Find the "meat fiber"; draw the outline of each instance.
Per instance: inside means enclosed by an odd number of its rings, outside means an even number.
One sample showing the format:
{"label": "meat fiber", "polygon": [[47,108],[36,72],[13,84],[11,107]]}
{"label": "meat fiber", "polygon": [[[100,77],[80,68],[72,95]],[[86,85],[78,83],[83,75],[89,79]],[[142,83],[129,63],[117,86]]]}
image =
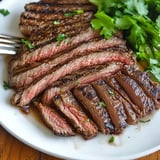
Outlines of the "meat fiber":
{"label": "meat fiber", "polygon": [[75,134],[75,133],[72,128],[66,120],[52,108],[51,108],[48,106],[46,106],[38,102],[34,102],[34,104],[39,111],[42,116],[43,119],[46,124],[54,133],[54,134],[64,136],[74,136]]}
{"label": "meat fiber", "polygon": [[60,111],[69,119],[71,123],[74,127],[77,132],[81,134],[82,134],[85,139],[89,139],[95,137],[97,135],[98,131],[97,126],[95,124],[87,115],[82,109],[80,105],[78,103],[74,97],[71,92],[67,91],[59,96],[55,96],[53,99],[54,104],[55,104]]}

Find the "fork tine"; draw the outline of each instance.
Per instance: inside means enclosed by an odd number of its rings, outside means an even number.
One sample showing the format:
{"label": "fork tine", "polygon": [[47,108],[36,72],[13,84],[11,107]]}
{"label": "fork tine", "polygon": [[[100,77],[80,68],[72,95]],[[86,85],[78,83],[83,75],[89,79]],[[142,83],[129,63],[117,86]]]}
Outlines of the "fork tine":
{"label": "fork tine", "polygon": [[21,38],[13,36],[6,35],[4,34],[0,34],[0,54],[15,54],[18,49],[19,49],[22,42],[21,43]]}

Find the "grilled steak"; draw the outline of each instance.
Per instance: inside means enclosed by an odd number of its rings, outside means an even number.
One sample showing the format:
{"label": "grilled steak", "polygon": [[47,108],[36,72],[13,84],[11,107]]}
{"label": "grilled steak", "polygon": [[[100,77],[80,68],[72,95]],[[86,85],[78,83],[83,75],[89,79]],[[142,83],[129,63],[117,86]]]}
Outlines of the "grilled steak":
{"label": "grilled steak", "polygon": [[13,98],[12,103],[17,105],[18,106],[23,106],[29,104],[31,100],[49,86],[51,85],[60,78],[66,75],[78,70],[82,68],[89,67],[95,65],[97,65],[117,61],[121,62],[125,64],[131,64],[132,62],[132,61],[128,56],[122,55],[118,53],[114,52],[113,53],[109,52],[105,51],[107,52],[100,52],[91,54],[84,56],[81,57],[69,62],[69,63],[64,65],[55,71],[51,72],[51,73],[46,75],[41,79],[35,83],[31,85],[27,88],[22,91],[18,92]]}
{"label": "grilled steak", "polygon": [[115,78],[113,77],[109,78],[106,78],[105,80],[108,85],[109,85],[115,90],[128,102],[135,113],[136,113],[137,117],[141,117],[141,112],[138,106],[135,105],[131,100],[128,95],[127,93],[126,95],[126,93]]}
{"label": "grilled steak", "polygon": [[[35,15],[34,13],[30,12],[23,12],[25,13],[21,15],[21,20],[19,26],[21,31],[24,35],[29,36],[34,45],[38,45],[48,41],[54,40],[58,34],[62,33],[67,35],[69,37],[80,33],[80,31],[84,31],[85,29],[89,27],[91,18],[93,17],[93,13],[91,12],[86,12],[79,15],[74,15],[72,18],[66,17],[62,13],[52,14],[47,15],[49,17],[44,17],[47,16],[42,14],[43,13],[38,13]],[[42,42],[42,37],[46,40],[45,41],[43,40]],[[42,36],[45,36],[43,35],[47,36],[47,38]],[[39,16],[43,16],[41,17],[39,19]],[[71,32],[71,30],[73,31],[75,32]],[[37,15],[37,14],[41,14],[39,15]],[[35,19],[34,16],[36,17]],[[41,38],[40,40],[38,39]]]}
{"label": "grilled steak", "polygon": [[101,103],[101,102],[92,86],[90,85],[85,85],[81,87],[79,87],[74,89],[74,94],[79,101],[91,115],[93,119],[97,125],[100,131],[105,134],[110,133],[114,133],[115,130],[110,117],[108,113],[105,108],[100,105]]}
{"label": "grilled steak", "polygon": [[[18,68],[20,68],[24,66],[27,66],[35,62],[37,62],[45,59],[50,58],[55,55],[61,52],[67,51],[76,47],[80,44],[84,42],[86,42],[97,37],[99,37],[99,34],[91,29],[91,27],[81,34],[78,34],[77,36],[70,38],[68,38],[63,41],[59,44],[59,42],[54,42],[50,44],[48,44],[41,48],[41,47],[37,49],[32,52],[33,51],[28,51],[20,55],[17,55],[17,58],[15,57],[11,60],[10,65],[10,71],[12,72]],[[71,43],[68,43],[69,42]]]}
{"label": "grilled steak", "polygon": [[132,101],[135,104],[139,107],[141,111],[143,116],[147,115],[155,109],[155,105],[153,100],[145,94],[143,90],[138,84],[135,80],[132,79],[128,76],[121,74],[117,75],[116,74],[116,79],[120,84],[124,90],[125,90],[129,97]]}
{"label": "grilled steak", "polygon": [[59,96],[55,96],[53,99],[53,101],[59,110],[69,119],[71,123],[74,127],[77,132],[81,134],[82,134],[85,139],[89,139],[97,135],[98,129],[97,131],[97,127],[94,123],[86,114],[82,109],[76,100],[73,96],[71,92],[67,91]]}
{"label": "grilled steak", "polygon": [[123,73],[124,73],[133,78],[143,89],[146,94],[154,101],[155,105],[155,106],[157,109],[160,108],[160,102],[156,99],[158,99],[159,86],[156,83],[152,82],[149,76],[146,72],[143,72],[139,70],[135,69],[131,67],[126,68],[128,69],[124,69]]}
{"label": "grilled steak", "polygon": [[52,108],[49,107],[37,102],[34,102],[34,104],[39,111],[42,116],[43,119],[47,126],[52,129],[53,133],[58,135],[69,136],[74,136],[75,134],[75,133],[72,128],[66,120]]}
{"label": "grilled steak", "polygon": [[107,110],[110,116],[115,127],[115,133],[121,133],[123,130],[127,125],[126,121],[127,117],[125,113],[124,107],[122,102],[120,100],[120,96],[110,87],[102,80],[98,80],[97,82],[92,83],[97,93],[104,103],[104,106]]}
{"label": "grilled steak", "polygon": [[47,126],[51,128],[55,134],[67,136],[71,136],[77,133],[82,135],[85,140],[97,136],[98,130],[104,134],[120,134],[128,124],[136,124],[140,118],[149,114],[160,107],[160,86],[152,82],[149,76],[138,70],[135,58],[123,39],[122,31],[117,32],[111,39],[107,40],[102,37],[98,31],[94,31],[90,26],[90,22],[97,8],[86,0],[63,0],[59,1],[53,0],[42,0],[38,2],[26,4],[25,11],[21,14],[19,27],[21,31],[35,48],[29,49],[27,45],[23,44],[19,53],[14,56],[9,64],[9,84],[16,92],[11,99],[11,103],[22,108],[29,104],[33,101]]}
{"label": "grilled steak", "polygon": [[51,3],[58,4],[64,4],[62,5],[69,4],[89,4],[89,1],[87,0],[75,0],[77,1],[73,0],[63,0],[59,1],[55,0],[42,0],[39,2],[44,3],[49,3],[53,4]]}
{"label": "grilled steak", "polygon": [[[10,82],[10,86],[14,87],[17,89],[21,89],[19,88],[25,87],[29,85],[36,79],[50,72],[52,68],[58,65],[61,65],[68,62],[70,60],[79,56],[86,55],[92,52],[97,52],[95,51],[103,50],[107,48],[112,48],[116,46],[124,46],[125,42],[120,39],[116,38],[118,37],[114,37],[109,40],[101,39],[100,40],[86,43],[80,45],[74,49],[68,52],[57,57],[50,59],[52,60],[41,62],[38,66],[32,67],[30,68],[32,69],[26,68],[23,69],[27,71],[22,72],[22,67],[20,73],[16,73],[15,75],[11,76]],[[15,71],[18,72],[18,71],[19,70]],[[120,48],[119,51],[120,53]],[[26,77],[31,77],[29,78]],[[117,51],[117,48],[116,49]]]}
{"label": "grilled steak", "polygon": [[60,12],[65,13],[75,13],[75,11],[79,10],[83,10],[84,12],[91,11],[96,11],[96,7],[94,5],[90,4],[82,4],[82,5],[80,4],[76,5],[78,4],[69,4],[67,5],[66,3],[65,7],[62,3],[62,5],[58,4],[54,4],[50,5],[43,3],[33,3],[35,2],[27,4],[25,6],[25,10],[28,11],[36,12],[45,13],[54,13],[52,14]]}

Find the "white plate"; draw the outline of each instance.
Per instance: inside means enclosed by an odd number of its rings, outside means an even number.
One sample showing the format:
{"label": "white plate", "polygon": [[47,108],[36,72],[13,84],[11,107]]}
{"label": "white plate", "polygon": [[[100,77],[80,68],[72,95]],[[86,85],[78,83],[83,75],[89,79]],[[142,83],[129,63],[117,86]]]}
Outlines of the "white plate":
{"label": "white plate", "polygon": [[[51,155],[67,159],[73,159],[98,160],[96,159],[105,160],[126,160],[138,158],[154,152],[155,151],[159,150],[160,146],[160,124],[159,126],[160,118],[160,111],[157,112],[152,118],[150,122],[136,126],[131,126],[127,128],[121,136],[116,137],[119,144],[116,146],[111,145],[107,142],[110,136],[99,135],[95,138],[91,140],[86,141],[79,137],[65,138],[56,136],[49,130],[39,121],[32,114],[28,115],[23,114],[15,107],[10,105],[10,98],[12,94],[11,90],[6,91],[3,87],[3,81],[7,79],[7,67],[6,56],[0,55],[0,119],[0,124],[13,135],[17,138],[23,142],[36,149]],[[15,35],[20,35],[18,30],[19,16],[23,9],[24,4],[30,2],[29,0],[21,0],[23,1],[15,0],[3,0],[0,3],[0,8],[4,8],[9,9],[10,15],[6,17],[0,16],[0,32]]]}

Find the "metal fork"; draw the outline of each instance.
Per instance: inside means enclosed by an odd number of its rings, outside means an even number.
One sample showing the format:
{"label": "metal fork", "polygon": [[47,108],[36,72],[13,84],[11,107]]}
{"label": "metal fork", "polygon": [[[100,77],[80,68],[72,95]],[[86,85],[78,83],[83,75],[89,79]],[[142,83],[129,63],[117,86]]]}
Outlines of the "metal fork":
{"label": "metal fork", "polygon": [[16,53],[19,49],[22,42],[21,43],[21,39],[22,38],[13,36],[2,34],[0,34],[0,54],[8,54],[12,55],[16,54]]}

